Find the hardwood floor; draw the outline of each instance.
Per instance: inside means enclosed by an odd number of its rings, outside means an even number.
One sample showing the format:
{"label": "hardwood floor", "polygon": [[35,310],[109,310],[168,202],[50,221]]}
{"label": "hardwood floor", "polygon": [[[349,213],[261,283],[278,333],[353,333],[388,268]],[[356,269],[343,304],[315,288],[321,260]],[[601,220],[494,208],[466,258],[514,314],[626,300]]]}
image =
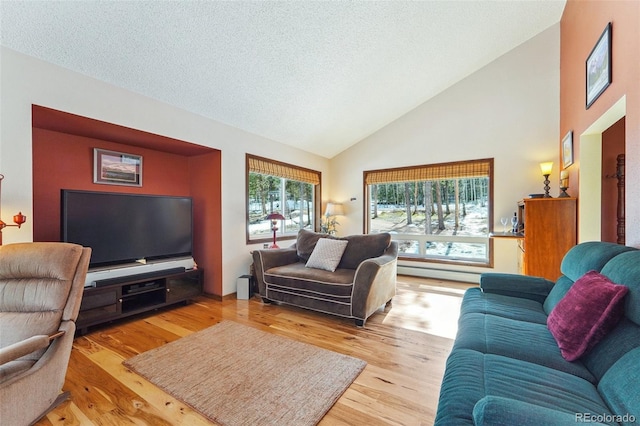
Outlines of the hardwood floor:
{"label": "hardwood floor", "polygon": [[[276,334],[363,359],[368,363],[367,367],[321,421],[320,425],[433,425],[445,362],[453,343],[462,293],[473,284],[400,276],[398,280],[398,293],[391,308],[373,314],[362,329],[355,327],[353,321],[283,305],[265,305],[258,299],[216,301],[202,296],[187,306],[179,306],[101,327],[75,340],[64,388],[71,392],[71,399],[47,415],[36,425],[212,425],[208,421],[187,406],[135,374],[129,374],[122,364],[123,360],[225,320],[234,321]],[[256,357],[261,346],[256,341]]]}

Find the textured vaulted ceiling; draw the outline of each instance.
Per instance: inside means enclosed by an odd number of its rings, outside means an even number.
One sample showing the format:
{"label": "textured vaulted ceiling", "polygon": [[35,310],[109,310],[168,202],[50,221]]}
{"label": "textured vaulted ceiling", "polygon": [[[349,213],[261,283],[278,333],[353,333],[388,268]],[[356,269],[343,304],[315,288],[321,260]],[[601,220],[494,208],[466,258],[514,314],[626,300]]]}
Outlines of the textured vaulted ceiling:
{"label": "textured vaulted ceiling", "polygon": [[545,0],[527,1],[313,1],[276,2],[240,1],[0,1],[0,31],[1,45],[230,125],[290,145],[330,158],[547,28],[559,22],[565,2]]}

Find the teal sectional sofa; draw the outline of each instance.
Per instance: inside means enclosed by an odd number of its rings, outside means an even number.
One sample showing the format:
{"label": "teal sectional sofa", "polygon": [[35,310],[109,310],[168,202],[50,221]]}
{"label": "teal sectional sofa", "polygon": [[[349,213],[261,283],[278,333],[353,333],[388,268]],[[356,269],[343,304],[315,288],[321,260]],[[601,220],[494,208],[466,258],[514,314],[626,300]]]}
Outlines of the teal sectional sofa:
{"label": "teal sectional sofa", "polygon": [[[574,425],[582,423],[640,425],[640,249],[602,242],[587,242],[575,246],[565,255],[561,267],[562,275],[555,283],[542,278],[508,274],[488,273],[481,276],[480,287],[468,289],[463,298],[457,336],[447,362],[441,389],[435,424],[440,426],[463,425]],[[584,297],[602,299],[611,288],[617,299],[597,308],[584,303]],[[597,275],[603,290],[586,278]],[[584,353],[571,354],[571,345],[581,347]],[[601,309],[600,316],[593,314]]]}

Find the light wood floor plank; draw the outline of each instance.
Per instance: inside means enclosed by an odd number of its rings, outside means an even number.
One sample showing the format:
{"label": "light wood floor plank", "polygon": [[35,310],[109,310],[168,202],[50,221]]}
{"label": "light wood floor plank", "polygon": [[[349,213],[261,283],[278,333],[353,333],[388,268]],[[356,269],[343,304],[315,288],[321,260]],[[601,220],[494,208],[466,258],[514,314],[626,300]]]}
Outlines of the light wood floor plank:
{"label": "light wood floor plank", "polygon": [[321,421],[320,426],[368,425],[433,425],[444,366],[455,336],[462,294],[471,284],[401,276],[398,280],[398,293],[390,308],[381,309],[368,320],[365,328],[357,328],[351,320],[284,305],[265,305],[259,299],[219,301],[202,296],[190,304],[156,311],[92,329],[90,333],[75,340],[64,389],[71,391],[71,398],[39,422],[37,426],[114,425],[207,425],[211,424],[199,414],[123,366],[121,361],[226,320],[234,321],[265,331],[363,359],[369,364]]}
{"label": "light wood floor plank", "polygon": [[60,408],[58,415],[54,412],[47,415],[47,420],[51,423],[47,423],[56,426],[96,426],[79,408],[75,403],[69,403]]}
{"label": "light wood floor plank", "polygon": [[[146,413],[150,416],[164,415],[159,416],[167,420],[169,425],[179,425],[194,426],[211,424],[208,420],[180,401],[169,396],[154,385],[126,368],[121,362],[125,360],[110,350],[105,349],[90,354],[89,358],[113,377],[117,377],[119,382],[133,392],[138,397],[131,401],[136,410]],[[155,422],[151,424],[160,424]],[[139,396],[143,395],[144,399]]]}

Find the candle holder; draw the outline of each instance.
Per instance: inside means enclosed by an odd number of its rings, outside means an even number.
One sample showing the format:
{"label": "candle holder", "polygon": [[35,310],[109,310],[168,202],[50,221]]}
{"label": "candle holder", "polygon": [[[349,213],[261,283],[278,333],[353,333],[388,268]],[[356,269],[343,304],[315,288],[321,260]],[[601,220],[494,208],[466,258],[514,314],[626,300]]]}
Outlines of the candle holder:
{"label": "candle holder", "polygon": [[[2,230],[7,227],[15,227],[20,228],[22,224],[26,223],[27,217],[20,212],[12,217],[14,224],[8,224],[0,219],[0,245],[2,245]],[[1,183],[4,178],[4,175],[0,174],[0,201],[1,199]]]}
{"label": "candle holder", "polygon": [[569,185],[569,175],[567,170],[562,170],[560,173],[560,191],[561,191],[558,197],[559,198],[568,198],[571,196],[565,191],[568,189]]}
{"label": "candle holder", "polygon": [[558,197],[559,198],[568,198],[571,196],[565,191],[569,188],[567,187],[562,187],[561,185],[560,189],[561,191]]}

